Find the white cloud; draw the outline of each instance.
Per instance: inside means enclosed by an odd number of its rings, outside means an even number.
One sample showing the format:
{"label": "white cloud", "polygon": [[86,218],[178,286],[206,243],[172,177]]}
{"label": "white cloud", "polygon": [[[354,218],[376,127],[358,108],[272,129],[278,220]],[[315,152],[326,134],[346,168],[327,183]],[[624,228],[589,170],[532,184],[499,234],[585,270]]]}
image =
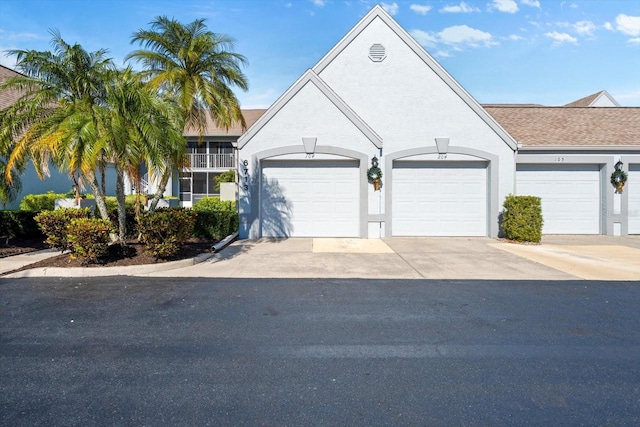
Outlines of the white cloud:
{"label": "white cloud", "polygon": [[409,31],[410,35],[422,46],[431,48],[436,46],[439,40],[433,35],[424,31],[418,29]]}
{"label": "white cloud", "polygon": [[489,5],[490,9],[496,9],[501,12],[510,13],[515,13],[519,10],[517,4],[514,0],[493,0],[493,2]]}
{"label": "white cloud", "polygon": [[391,4],[381,3],[382,8],[388,13],[393,16],[397,14],[399,7],[397,3],[395,2]]}
{"label": "white cloud", "polygon": [[613,31],[614,29],[611,23],[609,22],[605,22],[605,24],[603,26],[606,30]]}
{"label": "white cloud", "polygon": [[553,39],[554,40],[554,44],[571,43],[577,43],[577,39],[566,33],[560,33],[553,31],[555,32],[551,32],[545,33],[545,37],[546,36]]}
{"label": "white cloud", "polygon": [[456,5],[446,6],[439,10],[439,12],[444,13],[465,13],[480,12],[480,8],[470,6],[465,3],[466,2],[462,2],[458,5]]}
{"label": "white cloud", "polygon": [[411,4],[409,8],[413,11],[417,13],[422,15],[426,15],[432,8],[431,6],[427,5]]}
{"label": "white cloud", "polygon": [[578,34],[584,36],[591,36],[593,35],[593,31],[597,28],[595,24],[593,22],[589,21],[580,21],[574,24],[573,23],[573,27]]}
{"label": "white cloud", "polygon": [[320,7],[324,7],[326,3],[325,0],[312,0],[312,2],[315,6]]}
{"label": "white cloud", "polygon": [[521,3],[528,6],[540,8],[541,6],[539,1],[537,0],[521,0]]}
{"label": "white cloud", "polygon": [[469,27],[466,25],[456,25],[445,29],[437,34],[439,38],[443,43],[453,45],[466,45],[476,47],[480,45],[491,46],[497,44],[490,33]]}
{"label": "white cloud", "polygon": [[632,38],[628,40],[629,43],[634,44],[640,45],[640,37],[636,38]]}
{"label": "white cloud", "polygon": [[[431,50],[441,49],[434,55],[441,57],[449,57],[451,51],[462,51],[466,47],[476,48],[479,47],[488,47],[495,46],[499,44],[490,33],[486,32],[464,25],[458,25],[446,28],[439,32],[428,32],[416,29],[409,31],[410,35],[422,46]],[[442,45],[447,45],[443,50]]]}
{"label": "white cloud", "polygon": [[440,50],[433,54],[437,57],[444,58],[450,57],[451,56],[448,51]]}
{"label": "white cloud", "polygon": [[507,37],[507,39],[515,41],[523,40],[524,38],[518,35],[512,34]]}
{"label": "white cloud", "polygon": [[616,26],[617,30],[627,35],[634,36],[640,36],[640,16],[630,16],[623,14],[621,14],[616,17]]}
{"label": "white cloud", "polygon": [[9,49],[0,48],[0,64],[11,69],[15,70],[16,66],[16,60],[15,56],[8,56],[7,54]]}

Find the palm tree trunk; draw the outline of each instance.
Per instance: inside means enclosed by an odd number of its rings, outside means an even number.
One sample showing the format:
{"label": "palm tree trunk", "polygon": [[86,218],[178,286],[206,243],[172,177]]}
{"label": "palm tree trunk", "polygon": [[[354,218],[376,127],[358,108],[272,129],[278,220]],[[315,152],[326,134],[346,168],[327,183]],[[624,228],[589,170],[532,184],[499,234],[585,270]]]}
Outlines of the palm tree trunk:
{"label": "palm tree trunk", "polygon": [[149,212],[154,212],[160,199],[163,195],[167,184],[171,175],[171,168],[166,168],[163,172],[160,182],[151,202],[149,209]]}
{"label": "palm tree trunk", "polygon": [[72,181],[72,185],[74,190],[74,205],[78,206],[80,199],[80,192],[79,183],[74,173],[70,173],[70,177]]}
{"label": "palm tree trunk", "polygon": [[118,221],[119,237],[121,245],[125,245],[126,233],[126,215],[125,196],[124,173],[120,167],[116,166],[116,196],[118,207]]}

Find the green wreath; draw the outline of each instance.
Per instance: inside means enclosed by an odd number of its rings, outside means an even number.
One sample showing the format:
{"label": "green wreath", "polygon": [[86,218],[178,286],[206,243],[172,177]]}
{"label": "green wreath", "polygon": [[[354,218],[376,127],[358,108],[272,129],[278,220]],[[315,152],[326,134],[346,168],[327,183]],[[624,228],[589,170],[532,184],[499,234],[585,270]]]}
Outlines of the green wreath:
{"label": "green wreath", "polygon": [[624,185],[626,182],[628,177],[626,172],[620,169],[618,169],[613,172],[611,176],[610,181],[613,186],[617,186],[621,184]]}
{"label": "green wreath", "polygon": [[381,180],[382,177],[382,173],[381,169],[377,166],[372,166],[368,169],[367,174],[368,182],[371,183]]}
{"label": "green wreath", "polygon": [[616,194],[621,194],[628,177],[626,172],[620,169],[616,169],[612,174],[610,178],[611,183],[616,189]]}

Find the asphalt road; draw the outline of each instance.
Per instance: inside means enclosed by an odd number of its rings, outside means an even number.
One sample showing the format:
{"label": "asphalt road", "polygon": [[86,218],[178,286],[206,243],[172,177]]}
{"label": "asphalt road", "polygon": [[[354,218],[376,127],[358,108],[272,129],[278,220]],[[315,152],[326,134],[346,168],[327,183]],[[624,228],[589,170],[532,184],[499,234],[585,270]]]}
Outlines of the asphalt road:
{"label": "asphalt road", "polygon": [[552,282],[341,280],[178,279],[109,277],[86,279],[0,279],[0,424],[9,426],[32,425],[252,425],[295,426],[308,425],[640,425],[640,283],[567,281]]}

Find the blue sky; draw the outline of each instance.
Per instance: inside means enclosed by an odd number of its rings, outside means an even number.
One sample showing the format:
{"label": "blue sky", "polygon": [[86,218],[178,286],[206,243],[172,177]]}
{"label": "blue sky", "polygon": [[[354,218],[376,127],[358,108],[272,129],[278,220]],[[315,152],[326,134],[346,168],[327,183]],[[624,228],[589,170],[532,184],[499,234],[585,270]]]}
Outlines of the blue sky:
{"label": "blue sky", "polygon": [[186,23],[198,18],[205,18],[210,30],[227,34],[237,39],[236,51],[248,57],[249,92],[235,92],[244,108],[261,108],[270,105],[307,69],[314,65],[376,4],[380,4],[480,103],[538,103],[548,105],[561,105],[605,89],[624,106],[640,106],[640,0],[400,0],[381,2],[370,0],[37,0],[1,0],[0,5],[0,63],[13,68],[15,60],[4,55],[7,49],[50,50],[50,29],[57,28],[68,43],[79,43],[91,51],[106,47],[117,64],[121,64],[125,54],[138,47],[130,44],[131,34],[149,23],[156,16],[165,15]]}

